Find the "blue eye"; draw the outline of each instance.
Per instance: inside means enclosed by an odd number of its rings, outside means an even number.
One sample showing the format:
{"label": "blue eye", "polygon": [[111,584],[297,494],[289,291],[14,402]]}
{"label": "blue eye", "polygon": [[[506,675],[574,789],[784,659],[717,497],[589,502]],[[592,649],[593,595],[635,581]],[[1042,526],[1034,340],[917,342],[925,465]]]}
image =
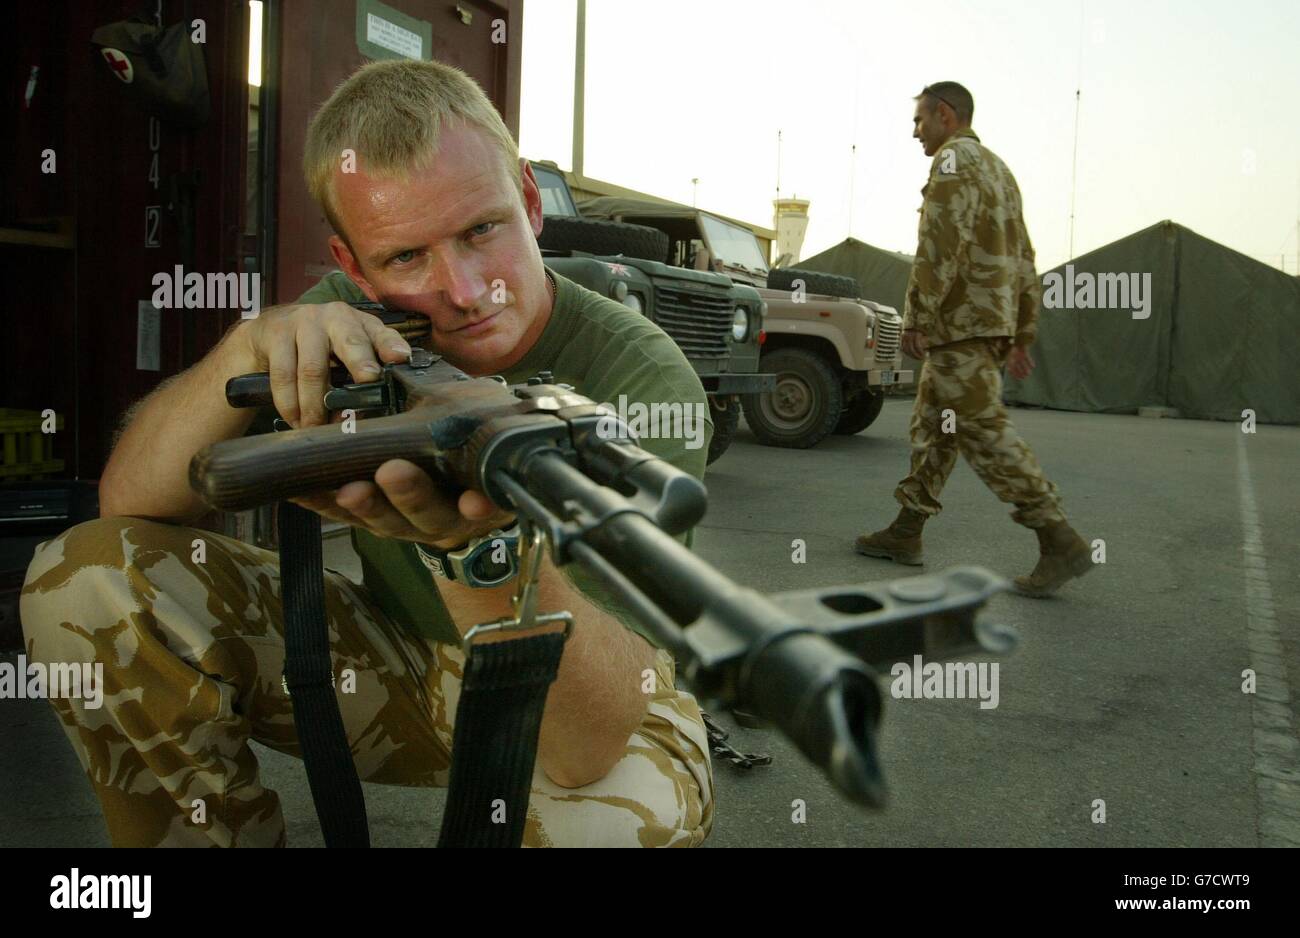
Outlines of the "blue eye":
{"label": "blue eye", "polygon": [[396,255],[392,258],[392,261],[401,264],[409,263],[414,258],[415,252],[412,250],[408,250]]}
{"label": "blue eye", "polygon": [[496,226],[496,222],[485,222],[470,228],[470,234],[473,236],[481,236],[487,234]]}

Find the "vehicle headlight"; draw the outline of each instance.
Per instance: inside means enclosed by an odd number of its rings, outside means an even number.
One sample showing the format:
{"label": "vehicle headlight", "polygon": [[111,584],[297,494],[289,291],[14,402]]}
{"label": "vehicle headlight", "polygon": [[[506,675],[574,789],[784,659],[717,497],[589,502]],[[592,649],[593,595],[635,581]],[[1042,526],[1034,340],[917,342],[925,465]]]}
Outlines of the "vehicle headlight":
{"label": "vehicle headlight", "polygon": [[610,294],[612,298],[619,302],[623,302],[628,292],[627,282],[621,280],[615,280],[610,287]]}
{"label": "vehicle headlight", "polygon": [[638,294],[629,291],[622,300],[623,304],[639,313],[643,312],[643,307],[641,299]]}
{"label": "vehicle headlight", "polygon": [[737,342],[743,342],[748,334],[749,326],[749,315],[747,310],[742,307],[737,307],[734,313],[732,324],[732,333],[733,339]]}

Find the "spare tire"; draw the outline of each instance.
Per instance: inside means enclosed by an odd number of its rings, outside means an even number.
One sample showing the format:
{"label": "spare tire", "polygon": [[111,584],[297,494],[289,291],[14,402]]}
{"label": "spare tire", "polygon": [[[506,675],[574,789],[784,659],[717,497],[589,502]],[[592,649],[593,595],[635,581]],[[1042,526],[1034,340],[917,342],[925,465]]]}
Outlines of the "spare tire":
{"label": "spare tire", "polygon": [[538,238],[539,246],[545,250],[560,252],[579,251],[602,256],[618,255],[660,262],[666,261],[669,248],[669,238],[664,232],[650,227],[603,220],[576,218],[565,216],[544,216],[542,233]]}
{"label": "spare tire", "polygon": [[794,280],[802,280],[804,292],[811,294],[819,294],[856,299],[861,295],[856,280],[852,277],[796,268],[776,268],[770,270],[767,279],[767,287],[771,289],[794,290]]}

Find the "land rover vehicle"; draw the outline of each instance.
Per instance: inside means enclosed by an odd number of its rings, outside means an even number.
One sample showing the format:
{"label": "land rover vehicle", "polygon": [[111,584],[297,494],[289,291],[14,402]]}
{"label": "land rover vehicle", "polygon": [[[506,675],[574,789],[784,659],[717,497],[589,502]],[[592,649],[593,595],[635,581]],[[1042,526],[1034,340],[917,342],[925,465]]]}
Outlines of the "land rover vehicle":
{"label": "land rover vehicle", "polygon": [[760,368],[777,376],[774,390],[744,395],[745,419],[761,444],[807,449],[831,433],[850,435],[866,429],[880,413],[886,386],[913,382],[913,372],[901,370],[901,318],[894,308],[860,298],[856,281],[848,277],[792,268],[771,269],[754,232],[727,219],[686,206],[662,205],[643,200],[603,196],[580,204],[584,216],[652,227],[669,237],[669,263],[726,274],[734,282],[755,287],[766,304],[765,331]]}
{"label": "land rover vehicle", "polygon": [[539,242],[545,264],[559,274],[643,313],[673,338],[697,372],[709,398],[714,429],[708,459],[710,463],[720,457],[730,443],[740,417],[740,395],[762,393],[775,387],[775,375],[759,374],[760,346],[763,329],[763,300],[754,286],[735,282],[725,274],[681,268],[668,264],[669,239],[657,229],[580,216],[564,175],[555,167],[534,162],[532,167],[541,189],[544,219]]}

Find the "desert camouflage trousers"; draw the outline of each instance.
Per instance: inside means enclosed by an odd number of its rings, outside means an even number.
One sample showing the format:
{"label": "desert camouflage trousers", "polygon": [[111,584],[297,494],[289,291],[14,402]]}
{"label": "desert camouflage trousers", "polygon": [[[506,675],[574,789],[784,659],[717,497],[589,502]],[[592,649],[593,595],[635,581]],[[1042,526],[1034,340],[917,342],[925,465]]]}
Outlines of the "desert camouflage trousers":
{"label": "desert camouflage trousers", "polygon": [[[103,706],[92,710],[80,699],[55,698],[51,701],[101,803],[111,841],[118,846],[284,846],[287,837],[278,795],[262,786],[251,740],[300,758],[289,699],[280,684],[284,657],[278,554],[204,531],[119,516],[80,524],[39,547],[28,571],[19,606],[29,662],[103,662]],[[403,786],[446,786],[464,659],[458,647],[423,641],[397,629],[360,588],[339,573],[326,571],[325,597],[335,675],[355,671],[355,693],[339,693],[340,708],[360,779]],[[659,651],[656,686],[640,728],[630,736],[624,756],[603,779],[579,789],[561,789],[535,769],[524,839],[525,846],[690,846],[702,843],[712,827],[712,776],[707,737],[695,698],[674,688],[672,658]],[[206,542],[205,563],[192,562],[196,537]],[[436,825],[435,817],[418,817],[410,823]]]}
{"label": "desert camouflage trousers", "polygon": [[1012,344],[1007,338],[968,339],[930,349],[923,366],[910,422],[911,466],[909,475],[899,483],[894,497],[904,507],[933,516],[941,511],[940,495],[960,452],[978,475],[1000,500],[1016,505],[1011,517],[1018,523],[1034,529],[1065,519],[1057,487],[1045,478],[1035,455],[1013,428],[1001,399],[1001,370]]}

